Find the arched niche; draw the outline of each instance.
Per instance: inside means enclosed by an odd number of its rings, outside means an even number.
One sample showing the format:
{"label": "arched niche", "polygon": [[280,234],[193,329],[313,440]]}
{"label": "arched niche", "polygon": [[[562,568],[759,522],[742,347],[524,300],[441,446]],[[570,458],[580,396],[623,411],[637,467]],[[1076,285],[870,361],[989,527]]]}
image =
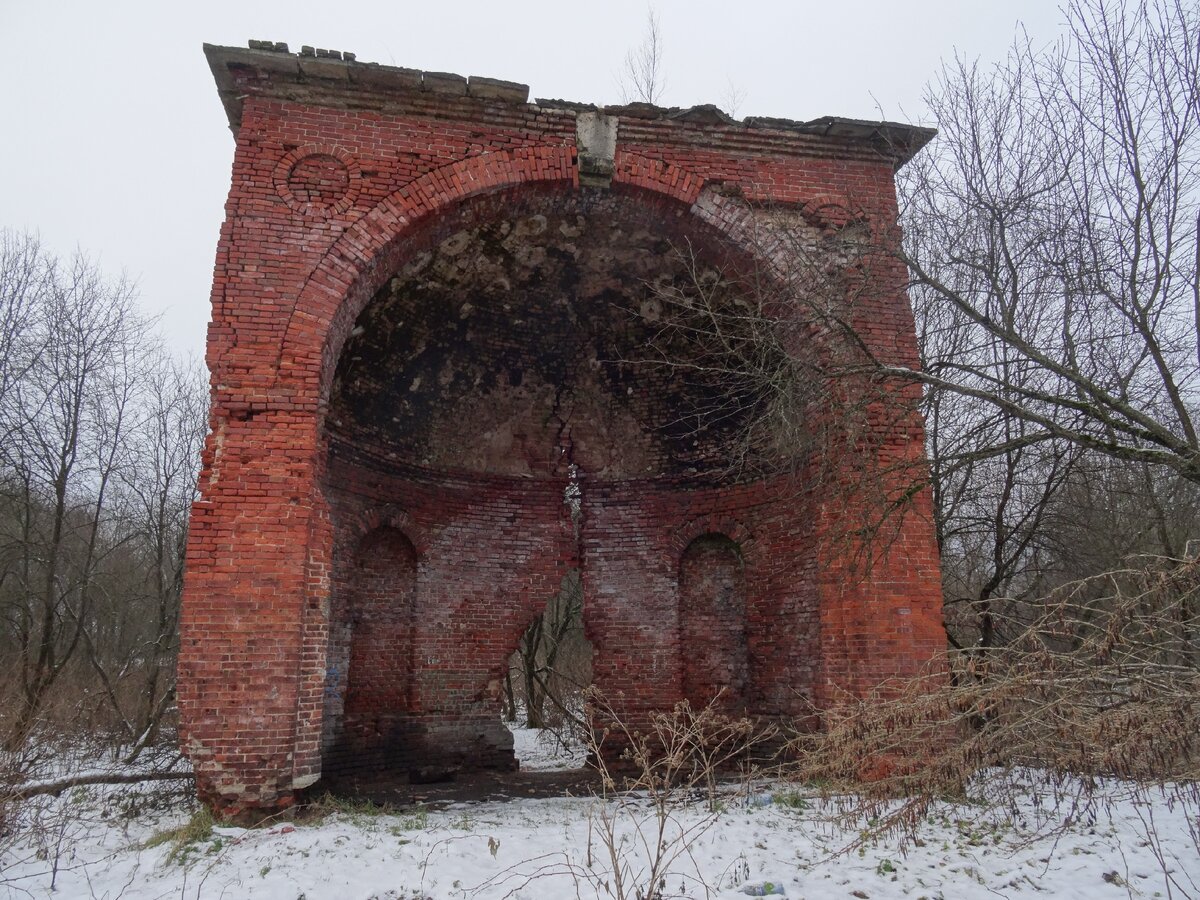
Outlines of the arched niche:
{"label": "arched niche", "polygon": [[710,533],[695,538],[682,553],[679,569],[679,587],[681,663],[683,695],[695,709],[714,701],[722,711],[743,711],[749,698],[751,677],[747,635],[747,598],[745,565],[739,546],[724,534]]}
{"label": "arched niche", "polygon": [[334,575],[325,708],[325,771],[332,777],[356,777],[402,766],[404,758],[411,750],[413,717],[418,703],[415,691],[414,662],[417,592],[417,552],[408,538],[398,529],[384,524],[365,534],[348,554],[339,559]]}

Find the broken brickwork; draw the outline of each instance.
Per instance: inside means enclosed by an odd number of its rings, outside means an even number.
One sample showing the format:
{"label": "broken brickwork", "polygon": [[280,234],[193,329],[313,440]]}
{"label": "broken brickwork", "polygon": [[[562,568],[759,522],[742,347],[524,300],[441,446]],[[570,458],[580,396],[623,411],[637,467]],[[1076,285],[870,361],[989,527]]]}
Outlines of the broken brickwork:
{"label": "broken brickwork", "polygon": [[[687,342],[661,344],[659,285],[686,284],[697,268],[718,278],[760,264],[750,235],[757,217],[797,217],[820,231],[852,205],[885,234],[896,218],[893,172],[929,137],[926,131],[881,122],[730,120],[714,108],[597,107],[530,99],[520,84],[358,63],[352,56],[252,41],[251,49],[205,48],[236,138],[232,180],[216,261],[208,351],[213,387],[212,422],[189,539],[178,680],[183,736],[202,798],[229,816],[283,808],[324,776],[515,764],[497,702],[508,654],[571,569],[581,571],[595,684],[633,716],[725,689],[724,705],[754,715],[784,718],[917,669],[943,645],[940,589],[928,494],[920,493],[868,572],[848,578],[845,546],[827,540],[837,511],[803,478],[733,469],[727,452],[743,423],[737,415],[695,426],[714,397],[738,409],[737,385],[653,358],[689,359]],[[917,350],[901,272],[893,271],[861,305],[868,338],[895,362],[915,364]],[[922,426],[912,411],[882,439],[880,458],[920,458]]]}

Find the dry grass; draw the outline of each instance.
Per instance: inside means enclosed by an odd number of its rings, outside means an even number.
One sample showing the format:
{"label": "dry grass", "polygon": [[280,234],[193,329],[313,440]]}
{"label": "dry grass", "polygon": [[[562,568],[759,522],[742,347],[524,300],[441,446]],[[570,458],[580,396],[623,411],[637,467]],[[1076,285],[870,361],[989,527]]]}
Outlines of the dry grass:
{"label": "dry grass", "polygon": [[995,807],[1028,790],[1031,772],[1072,808],[1084,809],[1102,781],[1111,799],[1114,779],[1135,795],[1157,790],[1200,811],[1200,559],[1179,561],[1151,560],[1063,586],[1036,606],[1017,607],[1005,630],[1017,637],[1003,647],[949,652],[922,678],[883,686],[867,698],[849,699],[822,714],[823,729],[794,739],[794,779],[824,785],[828,794],[845,792],[842,808],[847,817],[871,823],[871,833],[898,832],[912,836],[933,803],[945,797],[982,798]]}

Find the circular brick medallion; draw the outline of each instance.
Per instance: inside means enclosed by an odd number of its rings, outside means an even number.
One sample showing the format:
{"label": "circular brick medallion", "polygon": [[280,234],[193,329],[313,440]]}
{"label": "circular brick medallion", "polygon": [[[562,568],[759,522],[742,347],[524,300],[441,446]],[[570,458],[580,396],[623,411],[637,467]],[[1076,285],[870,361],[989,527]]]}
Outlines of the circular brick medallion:
{"label": "circular brick medallion", "polygon": [[346,212],[354,205],[360,189],[361,171],[353,157],[336,147],[311,146],[293,150],[284,157],[276,167],[273,180],[279,196],[295,211],[305,216],[326,217]]}

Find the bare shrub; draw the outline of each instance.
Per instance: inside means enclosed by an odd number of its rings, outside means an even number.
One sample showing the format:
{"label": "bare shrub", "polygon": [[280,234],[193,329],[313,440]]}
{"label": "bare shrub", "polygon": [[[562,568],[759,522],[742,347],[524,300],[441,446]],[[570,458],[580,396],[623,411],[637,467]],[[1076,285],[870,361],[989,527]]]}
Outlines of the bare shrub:
{"label": "bare shrub", "polygon": [[1001,646],[949,651],[925,677],[883,686],[868,698],[847,700],[823,712],[823,729],[795,738],[793,777],[840,793],[846,818],[871,823],[870,833],[898,832],[911,837],[933,804],[942,798],[972,796],[986,800],[989,808],[1012,806],[1034,780],[1051,789],[1063,812],[1060,828],[1092,808],[1093,797],[1139,796],[1158,790],[1200,813],[1200,657],[1197,652],[1200,623],[1200,559],[1182,561],[1137,559],[1127,567],[1064,585],[1038,604],[1015,606],[1021,613],[1003,625],[1013,637]]}
{"label": "bare shrub", "polygon": [[64,735],[56,726],[39,723],[29,739],[17,751],[0,751],[0,889],[20,890],[28,884],[28,868],[18,881],[6,879],[6,870],[36,863],[53,891],[58,874],[71,862],[73,848],[83,836],[143,814],[169,814],[195,803],[191,772],[174,749],[159,746],[142,755],[135,767],[122,761],[120,752],[102,741]]}
{"label": "bare shrub", "polygon": [[[589,753],[601,776],[601,791],[589,814],[589,837],[584,874],[587,880],[619,900],[662,900],[668,875],[702,882],[692,854],[697,839],[714,825],[722,809],[718,778],[738,769],[746,779],[754,775],[754,751],[774,739],[775,729],[746,718],[735,718],[719,712],[719,696],[697,710],[684,700],[669,711],[652,712],[641,727],[615,710],[595,688],[588,693]],[[615,744],[624,748],[615,764],[608,762]],[[694,810],[699,802],[705,814],[686,818],[680,813]],[[690,862],[688,871],[679,871]]]}

